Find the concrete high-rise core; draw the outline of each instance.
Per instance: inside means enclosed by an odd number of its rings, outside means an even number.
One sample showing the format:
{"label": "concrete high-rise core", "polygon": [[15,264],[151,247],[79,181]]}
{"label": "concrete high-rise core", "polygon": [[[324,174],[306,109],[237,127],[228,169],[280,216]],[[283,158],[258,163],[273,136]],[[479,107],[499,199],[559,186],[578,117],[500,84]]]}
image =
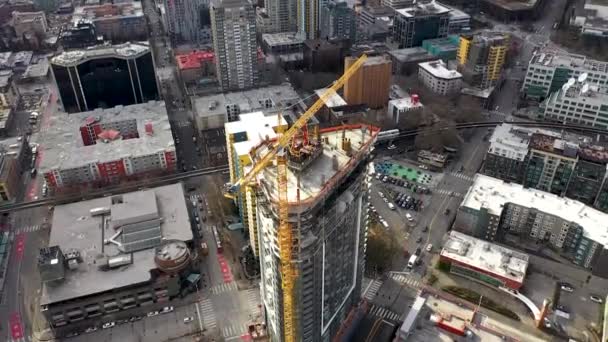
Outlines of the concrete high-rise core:
{"label": "concrete high-rise core", "polygon": [[[292,249],[291,255],[292,265],[296,270],[293,321],[296,341],[325,341],[334,337],[351,308],[359,301],[361,284],[365,262],[365,239],[367,228],[365,213],[369,188],[366,160],[378,132],[378,128],[361,125],[351,125],[321,129],[309,129],[309,134],[302,133],[285,152],[287,163],[287,196]],[[270,165],[256,176],[258,185],[255,189],[257,225],[261,271],[261,289],[268,327],[273,341],[283,341],[285,321],[281,253],[278,239],[279,217],[277,170],[276,165]],[[266,139],[250,150],[254,163],[265,154],[273,139]]]}

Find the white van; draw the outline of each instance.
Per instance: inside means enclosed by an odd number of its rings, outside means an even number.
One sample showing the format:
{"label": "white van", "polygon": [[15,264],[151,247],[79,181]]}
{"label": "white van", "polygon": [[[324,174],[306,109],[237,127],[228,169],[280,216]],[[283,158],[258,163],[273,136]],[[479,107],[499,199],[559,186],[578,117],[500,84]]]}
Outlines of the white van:
{"label": "white van", "polygon": [[406,212],[406,217],[408,221],[412,222],[414,220],[411,214],[407,213]]}
{"label": "white van", "polygon": [[381,222],[383,226],[387,229],[389,228],[389,226],[386,220],[382,219]]}
{"label": "white van", "polygon": [[394,207],[393,203],[390,203],[389,201],[388,206],[390,210],[395,210],[395,205]]}

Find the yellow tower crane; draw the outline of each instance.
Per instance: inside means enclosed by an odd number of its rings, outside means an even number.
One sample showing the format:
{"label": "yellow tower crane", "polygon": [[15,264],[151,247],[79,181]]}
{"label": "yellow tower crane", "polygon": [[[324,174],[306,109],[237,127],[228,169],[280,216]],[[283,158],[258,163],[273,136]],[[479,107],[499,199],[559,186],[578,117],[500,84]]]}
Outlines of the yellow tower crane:
{"label": "yellow tower crane", "polygon": [[367,59],[367,55],[362,55],[357,61],[350,66],[338,80],[334,82],[332,86],[326,89],[316,102],[304,113],[300,117],[289,129],[279,135],[275,143],[261,159],[257,161],[251,171],[239,179],[233,184],[229,183],[225,185],[224,192],[225,196],[234,199],[241,190],[242,186],[249,187],[254,183],[255,177],[275,159],[277,159],[278,209],[279,224],[278,235],[281,263],[281,275],[283,294],[283,331],[284,335],[283,342],[295,342],[297,337],[295,312],[296,304],[294,298],[295,279],[297,275],[292,256],[294,245],[294,238],[289,223],[289,206],[287,192],[287,154],[286,150],[289,146],[291,141],[325,103],[333,95],[354,75]]}

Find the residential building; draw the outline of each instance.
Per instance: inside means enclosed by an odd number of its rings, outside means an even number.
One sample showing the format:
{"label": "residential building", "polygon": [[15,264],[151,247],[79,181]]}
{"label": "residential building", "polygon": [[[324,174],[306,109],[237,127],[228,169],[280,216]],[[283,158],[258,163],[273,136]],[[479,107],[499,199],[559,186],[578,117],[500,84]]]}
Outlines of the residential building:
{"label": "residential building", "polygon": [[216,71],[221,88],[225,91],[230,90],[253,88],[257,83],[258,77],[255,12],[253,6],[246,0],[224,0],[211,5],[211,21],[214,51],[216,55]]}
{"label": "residential building", "polygon": [[482,173],[489,176],[511,182],[522,183],[527,163],[527,158],[529,150],[529,142],[532,135],[537,132],[536,129],[524,127],[515,126],[508,124],[502,124],[495,127],[490,140],[490,146],[486,154],[482,169]]}
{"label": "residential building", "polygon": [[297,30],[300,35],[306,39],[315,39],[320,38],[319,34],[322,12],[323,7],[327,4],[329,0],[296,0],[297,6]]}
{"label": "residential building", "polygon": [[369,4],[363,6],[358,9],[357,22],[357,42],[372,42],[385,41],[391,34],[395,12],[391,7],[381,6],[373,6]]}
{"label": "residential building", "polygon": [[462,87],[462,75],[457,71],[448,69],[446,63],[442,59],[429,62],[424,62],[419,64],[418,79],[429,89],[433,92],[440,95],[450,95],[459,93]]}
{"label": "residential building", "polygon": [[420,101],[417,94],[413,94],[409,97],[403,98],[390,100],[388,103],[388,108],[387,115],[396,125],[401,121],[405,120],[405,116],[414,114],[414,112],[422,110],[424,106]]}
{"label": "residential building", "polygon": [[436,60],[437,58],[422,47],[413,47],[411,48],[401,49],[388,51],[387,54],[391,60],[392,64],[392,73],[396,75],[403,75],[408,76],[418,73],[419,63]]}
{"label": "residential building", "polygon": [[242,114],[261,111],[268,115],[275,116],[286,108],[292,108],[289,110],[285,110],[284,116],[289,117],[292,121],[296,117],[294,112],[297,108],[293,106],[301,102],[299,95],[288,82],[285,84],[260,88],[237,92],[231,92],[200,97],[193,99],[193,108],[196,114],[195,121],[196,119],[198,129],[204,130],[224,127],[226,123],[240,120],[238,115]]}
{"label": "residential building", "polygon": [[82,49],[86,47],[102,44],[104,39],[98,35],[94,24],[84,21],[80,21],[71,26],[62,28],[61,32],[60,32],[58,41],[65,50],[78,49]]}
{"label": "residential building", "polygon": [[142,8],[141,2],[128,1],[117,3],[106,3],[99,5],[80,6],[75,8],[72,18],[74,28],[81,22],[89,22],[93,24],[98,35],[102,35],[105,41],[111,41],[113,44],[131,41],[140,41],[147,40],[148,36],[148,29]]}
{"label": "residential building", "polygon": [[514,235],[526,241],[533,241],[537,246],[542,245],[550,248],[575,264],[590,270],[597,276],[608,277],[608,271],[602,266],[608,259],[608,252],[606,239],[608,228],[606,224],[608,215],[577,201],[535,189],[528,188],[518,184],[506,182],[488,176],[477,174],[458,211],[453,229],[490,241],[505,241],[506,235]]}
{"label": "residential building", "polygon": [[145,103],[151,100],[157,100],[159,95],[153,59],[148,42],[139,42],[77,50],[65,51],[51,58],[51,68],[59,93],[64,110],[70,113],[88,111],[97,108],[106,108],[121,105],[127,105],[139,103]]}
{"label": "residential building", "polygon": [[40,249],[38,265],[42,282],[40,310],[58,339],[73,333],[82,333],[91,326],[99,327],[105,323],[129,319],[134,316],[145,316],[149,312],[159,310],[189,292],[194,292],[200,278],[200,272],[194,265],[193,235],[182,183],[178,183],[149,189],[56,206],[53,214],[48,246]]}
{"label": "residential building", "polygon": [[[279,126],[285,129],[287,128],[287,121],[283,119],[280,124],[278,121],[278,115],[265,116],[263,112],[253,112],[239,115],[239,120],[225,123],[226,148],[229,162],[230,179],[233,184],[240,178],[245,176],[252,166],[253,162],[250,152],[253,148],[257,147],[264,139],[276,139]],[[237,194],[235,202],[238,208],[239,214],[244,227],[249,233],[250,245],[255,256],[259,256],[259,244],[258,229],[256,217],[256,196],[253,188],[247,187],[243,187],[241,192]]]}
{"label": "residential building", "polygon": [[316,39],[314,40],[306,40],[304,43],[303,60],[304,58],[304,67],[313,72],[322,72],[326,71],[333,72],[342,68],[344,61],[344,57],[349,53],[350,43],[348,40],[332,40]]}
{"label": "residential building", "polygon": [[347,1],[341,0],[328,0],[328,1],[321,10],[320,35],[320,39],[348,39],[352,42],[356,42],[356,33],[357,29],[356,20],[356,14],[353,8],[349,8]]}
{"label": "residential building", "polygon": [[11,70],[0,70],[0,108],[4,108],[17,109],[19,102],[20,95],[16,83],[16,78],[14,74]]}
{"label": "residential building", "polygon": [[539,119],[543,119],[547,121],[564,122],[585,125],[605,129],[608,127],[608,88],[604,88],[584,82],[578,82],[571,78],[570,83],[564,84],[561,89],[551,94],[546,100],[542,102],[540,108]]}
{"label": "residential building", "polygon": [[146,176],[170,173],[175,172],[177,165],[176,152],[164,102],[151,101],[146,103],[127,106],[118,106],[108,109],[97,109],[93,111],[70,114],[56,115],[44,135],[44,146],[38,147],[45,156],[41,160],[39,167],[49,187],[66,192],[132,180],[137,180]]}
{"label": "residential building", "polygon": [[23,173],[31,167],[31,151],[28,136],[21,137],[14,137],[3,139],[0,143],[0,203],[7,204],[16,201],[23,190]]}
{"label": "residential building", "polygon": [[210,45],[212,40],[211,23],[208,13],[210,8],[210,0],[164,0],[164,5],[167,30],[173,43],[184,43],[204,45]]}
{"label": "residential building", "polygon": [[496,85],[500,78],[506,59],[510,44],[510,35],[500,32],[484,32],[474,35],[460,35],[459,49],[457,53],[458,67],[463,76],[464,81],[470,85],[481,89],[485,89]]}
{"label": "residential building", "polygon": [[443,169],[447,160],[447,156],[444,154],[434,153],[430,151],[426,150],[420,150],[417,156],[417,161],[429,167],[433,170],[439,171]]}
{"label": "residential building", "polygon": [[459,43],[459,36],[455,35],[451,35],[444,38],[429,39],[422,42],[422,48],[432,55],[443,60],[446,64],[447,63],[452,60],[456,60]]}
{"label": "residential building", "polygon": [[264,0],[264,6],[265,12],[270,21],[270,25],[272,29],[267,33],[276,33],[297,31],[297,8],[298,0]]}
{"label": "residential building", "polygon": [[597,0],[585,0],[580,13],[575,13],[579,10],[580,6],[574,9],[575,12],[571,19],[570,25],[579,28],[580,34],[584,37],[605,39],[608,35],[608,5],[605,1]]}
{"label": "residential building", "polygon": [[519,290],[523,285],[529,262],[529,255],[495,244],[490,243],[456,231],[451,231],[447,240],[444,244],[440,254],[440,262],[449,264],[451,273],[485,283],[495,287],[503,287],[515,290]]}
{"label": "residential building", "polygon": [[22,40],[25,36],[29,34],[33,35],[37,35],[41,40],[45,38],[48,28],[46,17],[44,12],[16,12],[18,11],[12,13],[12,25],[15,30],[15,33],[18,40]]}
{"label": "residential building", "polygon": [[537,52],[533,55],[529,63],[522,89],[526,98],[542,101],[561,88],[571,78],[577,78],[583,74],[586,74],[586,82],[601,87],[608,87],[608,62],[604,62],[590,59],[582,55],[559,53],[546,49]]}
{"label": "residential building", "polygon": [[405,7],[410,6],[414,3],[415,3],[415,0],[382,0],[381,3],[384,6],[390,7],[394,9],[397,9]]}
{"label": "residential building", "polygon": [[581,145],[578,151],[578,160],[570,178],[566,192],[566,196],[594,207],[604,212],[608,212],[608,184],[607,180],[608,176],[608,149],[602,146],[586,145]]}
{"label": "residential building", "polygon": [[[288,241],[279,237],[278,202],[276,167],[269,165],[257,176],[256,201],[256,215],[258,227],[262,303],[270,336],[272,341],[285,341],[286,303],[283,296],[289,279],[296,289],[291,297],[293,305],[291,319],[295,332],[294,339],[300,341],[332,340],[351,309],[359,302],[364,267],[367,225],[366,217],[367,195],[369,188],[367,173],[367,159],[379,129],[374,127],[359,125],[328,127],[309,135],[308,143],[301,142],[286,154],[287,169],[289,229],[291,235]],[[268,142],[263,142],[259,149],[252,151],[254,161],[265,153]],[[281,273],[286,262],[294,268],[293,277],[285,278]],[[292,252],[289,260],[285,260],[284,248],[289,248]]]}
{"label": "residential building", "polygon": [[432,0],[421,0],[409,7],[396,10],[393,28],[393,41],[397,44],[399,48],[408,48],[421,46],[423,41],[427,39],[446,37],[449,32],[449,13],[452,9]]}
{"label": "residential building", "polygon": [[[351,76],[344,86],[344,98],[349,105],[364,104],[373,109],[386,107],[389,99],[389,93],[391,82],[392,64],[390,60],[384,56],[372,56],[367,59],[355,74]],[[345,60],[345,70],[351,66],[357,59],[353,57],[347,57]]]}
{"label": "residential building", "polygon": [[211,51],[195,51],[197,50],[184,54],[175,55],[176,62],[181,78],[182,82],[187,83],[185,84],[197,83],[206,77],[215,77],[215,54]]}

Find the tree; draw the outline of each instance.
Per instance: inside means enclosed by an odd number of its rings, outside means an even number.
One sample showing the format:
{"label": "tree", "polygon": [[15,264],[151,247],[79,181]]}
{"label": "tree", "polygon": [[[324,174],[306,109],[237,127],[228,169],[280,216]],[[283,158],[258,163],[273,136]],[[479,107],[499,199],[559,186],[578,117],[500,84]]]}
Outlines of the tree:
{"label": "tree", "polygon": [[453,118],[456,123],[478,122],[484,120],[481,112],[481,108],[478,102],[470,97],[466,96],[461,96],[458,100]]}
{"label": "tree", "polygon": [[370,270],[374,270],[381,273],[387,269],[391,264],[392,258],[399,253],[399,248],[396,240],[381,226],[376,222],[370,226],[367,244],[366,267]]}

